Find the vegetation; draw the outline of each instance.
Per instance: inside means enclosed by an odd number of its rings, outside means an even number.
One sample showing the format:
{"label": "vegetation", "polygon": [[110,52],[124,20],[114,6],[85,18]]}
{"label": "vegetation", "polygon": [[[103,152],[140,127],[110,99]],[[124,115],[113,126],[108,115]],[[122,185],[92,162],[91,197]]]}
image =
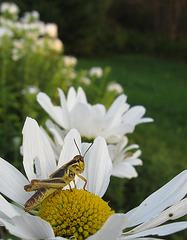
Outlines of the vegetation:
{"label": "vegetation", "polygon": [[161,55],[168,58],[171,58],[187,60],[187,46],[186,41],[187,33],[185,24],[187,20],[187,4],[185,0],[152,0],[151,2],[148,0],[98,0],[61,0],[47,1],[41,0],[38,4],[37,0],[28,1],[20,0],[13,1],[20,6],[21,12],[36,10],[40,12],[42,19],[46,22],[53,22],[57,24],[59,28],[59,36],[65,46],[65,50],[66,54],[72,54],[78,56],[92,56],[105,55],[109,52],[132,53],[145,53],[151,55]]}

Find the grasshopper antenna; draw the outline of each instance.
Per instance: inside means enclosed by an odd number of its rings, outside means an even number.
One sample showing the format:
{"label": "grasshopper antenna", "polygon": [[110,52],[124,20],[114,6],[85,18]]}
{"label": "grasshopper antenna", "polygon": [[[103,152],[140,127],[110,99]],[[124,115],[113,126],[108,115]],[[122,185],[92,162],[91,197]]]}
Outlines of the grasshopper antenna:
{"label": "grasshopper antenna", "polygon": [[[84,158],[86,154],[93,144],[93,142],[92,142],[84,154],[83,157]],[[79,148],[74,138],[74,142],[77,148],[80,155],[81,155],[80,149]]]}
{"label": "grasshopper antenna", "polygon": [[79,148],[74,138],[74,142],[80,155],[81,155],[80,149]]}
{"label": "grasshopper antenna", "polygon": [[84,154],[83,157],[84,158],[86,154],[93,144],[93,142],[92,142]]}

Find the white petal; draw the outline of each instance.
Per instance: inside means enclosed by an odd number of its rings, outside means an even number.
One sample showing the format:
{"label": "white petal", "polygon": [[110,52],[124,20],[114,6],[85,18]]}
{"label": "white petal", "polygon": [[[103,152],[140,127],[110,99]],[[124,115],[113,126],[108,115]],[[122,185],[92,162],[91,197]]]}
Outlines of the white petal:
{"label": "white petal", "polygon": [[66,131],[61,129],[55,124],[52,121],[48,120],[46,121],[46,125],[49,130],[53,136],[54,137],[54,141],[50,138],[48,134],[45,132],[48,139],[52,147],[56,159],[59,160],[59,158],[62,148],[64,144],[64,139],[67,134],[67,132]]}
{"label": "white petal", "polygon": [[141,150],[138,149],[135,153],[134,151],[132,158],[131,156],[132,160],[134,158],[138,158],[141,154],[142,153]]}
{"label": "white petal", "polygon": [[20,208],[20,207],[12,203],[11,204],[11,205],[18,214],[16,215],[20,214],[19,215],[25,214],[29,214],[30,213],[26,213],[24,209],[25,208]]}
{"label": "white petal", "polygon": [[87,190],[101,197],[103,196],[108,186],[110,179],[110,178],[112,171],[112,162],[109,155],[108,150],[105,139],[102,137],[97,137],[94,142],[93,145],[87,154],[85,158],[85,171],[87,175],[86,180],[87,178]]}
{"label": "white petal", "polygon": [[137,208],[133,209],[126,214],[128,219],[128,227],[131,227],[137,225],[154,217],[159,213],[168,207],[178,202],[186,195],[187,191],[187,170],[185,170],[178,175],[168,183],[158,190],[151,195],[140,204]]}
{"label": "white petal", "polygon": [[77,102],[76,93],[75,89],[72,87],[70,87],[67,94],[67,103],[68,111],[70,112],[76,103]]}
{"label": "white petal", "polygon": [[1,158],[0,159],[0,192],[2,193],[9,198],[19,204],[23,205],[28,199],[31,194],[24,191],[24,185],[28,184],[28,181],[21,172],[20,172],[14,167],[12,165]]}
{"label": "white petal", "polygon": [[122,151],[123,151],[124,147],[125,149],[125,152],[127,148],[125,148],[125,146],[126,146],[128,142],[128,138],[125,136],[123,136],[118,144],[115,145],[115,153],[117,154]]}
{"label": "white petal", "polygon": [[67,238],[59,237],[56,237],[52,238],[48,238],[48,240],[69,240]]}
{"label": "white petal", "polygon": [[[52,139],[45,130],[42,126],[40,126],[41,132],[42,130],[44,134],[48,140],[52,148],[54,153],[55,159],[59,159],[60,152],[62,147],[62,143],[61,145],[56,145]],[[49,130],[51,133],[55,135],[54,138],[56,141],[56,132],[54,128],[52,131],[50,128]],[[54,130],[55,133],[53,133],[53,131]],[[63,140],[61,139],[60,139],[61,141]]]}
{"label": "white petal", "polygon": [[114,117],[119,110],[120,109],[121,109],[121,113],[123,113],[128,110],[129,106],[130,105],[126,103],[127,97],[125,94],[121,94],[121,95],[117,97],[110,107],[107,112],[107,117]]}
{"label": "white petal", "polygon": [[66,99],[63,91],[59,88],[58,89],[60,99],[61,109],[61,116],[62,118],[60,126],[61,126],[66,129],[69,129],[70,127],[69,123],[70,123],[69,111],[68,108]]}
{"label": "white petal", "polygon": [[134,130],[134,126],[131,124],[125,124],[118,122],[116,122],[112,124],[116,126],[112,126],[114,127],[109,126],[109,127],[105,129],[102,135],[103,137],[104,135],[106,139],[111,143],[115,143],[119,141],[123,135],[127,134],[128,133],[132,133]]}
{"label": "white petal", "polygon": [[[133,238],[133,240],[163,240],[165,239],[156,238],[152,238],[148,237],[144,238],[138,238],[140,237],[136,238]],[[123,237],[125,238],[121,237],[117,240],[122,240],[127,238]]]}
{"label": "white petal", "polygon": [[87,239],[89,240],[114,240],[121,235],[122,231],[126,226],[126,219],[124,214],[115,214],[111,216],[107,219],[107,220],[103,226],[97,233],[92,236]]}
{"label": "white petal", "polygon": [[154,120],[150,118],[142,118],[145,113],[146,109],[142,106],[135,106],[131,108],[123,115],[123,119],[124,123],[129,123],[135,126],[135,125],[145,122],[151,122]]}
{"label": "white petal", "polygon": [[136,165],[142,166],[143,164],[142,160],[140,159],[134,159],[128,158],[124,160],[126,161],[125,162],[133,166],[138,166]]}
{"label": "white petal", "polygon": [[[89,106],[81,103],[77,103],[73,108],[70,114],[71,123],[71,127],[78,129],[78,130],[83,137],[86,134],[85,127],[86,129],[88,124],[91,120],[91,109],[88,107]],[[85,119],[86,119],[86,121],[82,120]]]}
{"label": "white petal", "polygon": [[84,131],[84,135],[85,135],[89,138],[95,138],[103,134],[102,130],[106,127],[107,123],[108,122],[104,121],[104,117],[106,112],[106,109],[104,105],[100,104],[98,104],[91,106],[92,105],[88,105],[88,107],[90,110],[90,116],[86,117],[86,125]]}
{"label": "white petal", "polygon": [[83,89],[81,88],[83,87],[78,87],[77,93],[77,97],[80,102],[87,104],[87,100],[86,95]]}
{"label": "white petal", "polygon": [[59,125],[63,127],[64,124],[62,111],[61,107],[57,106],[54,106],[51,101],[51,100],[48,96],[48,95],[42,92],[41,92],[37,94],[37,100],[38,102],[42,107],[49,115],[50,117],[56,121]]}
{"label": "white petal", "polygon": [[[19,214],[7,200],[6,202],[6,200],[1,194],[0,196],[0,204],[1,208],[0,209],[0,213],[2,213],[9,217],[10,218],[15,217],[13,216],[19,215]],[[1,215],[0,217],[1,219]]]}
{"label": "white petal", "polygon": [[134,234],[127,236],[123,236],[125,237],[121,239],[127,240],[130,239],[135,239],[141,237],[152,235],[164,236],[172,234],[182,230],[187,229],[187,222],[178,222],[174,223],[168,224],[154,228]]}
{"label": "white petal", "polygon": [[139,145],[135,144],[131,144],[133,145],[129,145],[126,149],[125,147],[125,152],[126,152],[130,150],[139,148]]}
{"label": "white petal", "polygon": [[9,231],[12,234],[18,237],[26,239],[43,239],[52,238],[54,237],[54,233],[52,228],[49,223],[36,216],[32,216],[28,214],[26,214],[24,215],[16,216],[12,218],[12,223],[4,222],[5,226]]}
{"label": "white petal", "polygon": [[58,164],[58,167],[60,167],[71,160],[77,155],[79,155],[79,153],[74,141],[74,138],[79,149],[82,149],[80,148],[81,144],[81,138],[79,132],[75,129],[71,129],[68,133],[64,139],[64,143],[60,156]]}
{"label": "white petal", "polygon": [[124,160],[124,162],[121,162],[115,165],[114,165],[112,173],[112,175],[120,178],[126,178],[131,179],[129,178],[137,177],[138,175],[134,167],[128,163],[127,164]]}
{"label": "white petal", "polygon": [[[157,226],[162,224],[167,221],[172,220],[174,220],[183,216],[187,214],[187,198],[180,201],[180,202],[168,208],[164,211],[159,214],[159,215],[152,219],[144,223],[133,229],[132,230],[133,234],[147,230],[151,228],[157,227]],[[126,233],[127,235],[128,233],[128,232]],[[128,231],[130,232],[132,231]]]}
{"label": "white petal", "polygon": [[[23,129],[23,163],[25,170],[26,173],[30,181],[31,180],[35,178],[42,178],[40,179],[48,178],[49,175],[55,170],[56,166],[55,157],[51,146],[47,138],[43,132],[39,127],[37,123],[34,119],[30,118],[27,117]],[[34,164],[36,169],[35,170],[34,169]]]}

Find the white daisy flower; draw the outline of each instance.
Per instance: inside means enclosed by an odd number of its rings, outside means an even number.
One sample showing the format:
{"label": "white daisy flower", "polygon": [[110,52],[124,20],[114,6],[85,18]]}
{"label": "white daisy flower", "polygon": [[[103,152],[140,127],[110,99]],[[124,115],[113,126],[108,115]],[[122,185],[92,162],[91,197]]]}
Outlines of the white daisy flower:
{"label": "white daisy flower", "polygon": [[[138,145],[134,144],[127,146],[128,142],[128,138],[125,136],[116,144],[109,144],[108,147],[109,154],[112,161],[113,167],[112,175],[116,177],[125,178],[132,179],[130,178],[136,177],[139,175],[138,174],[134,167],[135,166],[139,165],[139,166],[143,165],[142,160],[138,158],[141,154],[141,150],[140,150]],[[64,139],[67,133],[67,132],[58,127],[58,126],[48,119],[45,124],[52,135],[54,142],[52,140],[44,129],[42,128],[52,147],[57,159],[58,159],[60,155],[61,149],[64,143]]]}
{"label": "white daisy flower", "polygon": [[[44,200],[37,216],[31,215],[23,210],[24,203],[32,196],[32,192],[25,192],[23,187],[28,184],[28,180],[15,168],[9,163],[0,158],[0,192],[19,205],[11,204],[0,194],[0,223],[8,229],[11,234],[23,239],[84,239],[93,240],[141,239],[146,236],[153,235],[164,236],[187,228],[187,222],[179,222],[158,226],[169,220],[173,220],[187,214],[187,198],[183,199],[187,192],[187,170],[181,173],[167,184],[147,198],[141,205],[125,214],[115,214],[101,198],[107,189],[112,169],[112,165],[108,153],[105,141],[102,137],[98,137],[88,152],[85,157],[85,170],[83,175],[87,180],[87,191],[82,190],[83,182],[81,179],[76,179],[76,184],[78,189],[58,191],[55,195],[52,194]],[[29,180],[36,178],[42,179],[47,177],[57,168],[71,159],[77,154],[77,149],[73,145],[73,138],[83,153],[87,150],[88,144],[81,144],[79,133],[75,130],[71,130],[64,140],[64,145],[58,162],[57,164],[50,145],[45,135],[33,119],[27,118],[23,130],[23,163],[26,174]],[[121,232],[126,228],[138,226],[127,232]]]}
{"label": "white daisy flower", "polygon": [[107,90],[110,92],[114,91],[119,94],[123,93],[124,91],[122,85],[118,83],[114,82],[110,83],[107,87]]}
{"label": "white daisy flower", "polygon": [[14,35],[12,31],[9,29],[3,26],[0,26],[0,38],[2,38],[6,36],[7,37],[12,37]]}
{"label": "white daisy flower", "polygon": [[90,75],[88,76],[100,78],[103,76],[103,69],[100,67],[92,67],[89,71],[88,73]]}
{"label": "white daisy flower", "polygon": [[125,134],[133,132],[136,125],[145,122],[149,122],[154,121],[150,118],[142,118],[146,111],[143,106],[136,106],[129,109],[130,105],[126,103],[127,96],[123,94],[116,98],[108,110],[106,110],[105,106],[101,104],[92,105],[88,103],[85,93],[81,87],[78,88],[77,93],[73,87],[68,90],[67,99],[66,98],[63,91],[60,89],[58,89],[60,98],[61,106],[54,106],[49,97],[45,93],[41,92],[37,95],[37,100],[39,103],[55,122],[61,126],[64,129],[68,131],[73,128],[76,128],[80,133],[82,137],[89,139],[93,139],[99,136],[103,136],[108,143],[118,143]]}
{"label": "white daisy flower", "polygon": [[[143,165],[142,160],[138,158],[141,154],[141,150],[137,148],[139,148],[140,147],[136,144],[134,144],[127,146],[128,142],[128,138],[125,136],[122,138],[121,138],[120,142],[115,145],[113,144],[108,145],[109,154],[111,158],[113,164],[113,168],[112,175],[116,177],[124,178],[128,178],[128,179],[139,176],[134,166],[141,165],[139,166]],[[132,150],[137,150],[134,152],[130,151]]]}
{"label": "white daisy flower", "polygon": [[[130,153],[130,149],[138,148],[138,145],[132,145],[127,147],[128,140],[124,135],[127,133],[132,132],[137,124],[144,122],[149,122],[153,120],[150,118],[142,118],[145,112],[145,108],[141,106],[136,106],[129,109],[129,106],[126,102],[126,95],[123,94],[116,99],[108,110],[107,112],[103,104],[90,105],[87,101],[86,96],[82,88],[78,88],[77,95],[74,88],[70,88],[66,99],[62,90],[60,88],[59,93],[61,101],[61,106],[53,106],[53,105],[49,97],[44,93],[40,93],[37,95],[37,99],[40,104],[53,119],[58,124],[67,131],[72,128],[76,128],[80,132],[81,136],[89,140],[93,139],[97,136],[103,136],[108,143],[117,143],[115,144],[110,144],[109,151],[113,164],[113,175],[117,177],[124,177],[128,178],[137,177],[137,173],[134,166],[138,165],[142,165],[142,161],[138,158],[142,152],[139,149],[134,153]],[[60,129],[51,122],[48,121],[47,126],[56,139],[56,145],[52,144],[57,155],[60,147],[63,143],[63,139],[65,135]]]}
{"label": "white daisy flower", "polygon": [[23,95],[28,94],[35,94],[39,92],[39,88],[37,86],[33,85],[28,85],[24,90],[23,88],[21,92]]}
{"label": "white daisy flower", "polygon": [[3,13],[4,12],[9,12],[11,14],[18,14],[19,13],[19,9],[17,5],[13,3],[3,2],[0,7],[0,11]]}
{"label": "white daisy flower", "polygon": [[63,56],[63,61],[65,65],[65,67],[74,67],[77,63],[77,58],[73,56],[70,56],[66,55],[68,56]]}
{"label": "white daisy flower", "polygon": [[58,34],[58,28],[56,24],[52,23],[49,23],[45,25],[45,32],[49,37],[53,38],[57,38]]}
{"label": "white daisy flower", "polygon": [[81,82],[88,86],[91,85],[91,79],[87,77],[81,77],[80,80]]}

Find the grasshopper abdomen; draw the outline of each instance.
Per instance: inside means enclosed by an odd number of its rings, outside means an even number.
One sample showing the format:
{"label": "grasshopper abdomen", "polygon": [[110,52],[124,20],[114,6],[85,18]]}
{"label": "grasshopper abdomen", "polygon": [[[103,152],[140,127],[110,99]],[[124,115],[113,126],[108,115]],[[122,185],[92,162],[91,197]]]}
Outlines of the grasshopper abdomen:
{"label": "grasshopper abdomen", "polygon": [[58,191],[57,189],[49,188],[45,188],[41,187],[43,188],[38,189],[32,197],[26,202],[24,206],[26,211],[31,211],[35,209],[43,200],[53,193],[53,192]]}

